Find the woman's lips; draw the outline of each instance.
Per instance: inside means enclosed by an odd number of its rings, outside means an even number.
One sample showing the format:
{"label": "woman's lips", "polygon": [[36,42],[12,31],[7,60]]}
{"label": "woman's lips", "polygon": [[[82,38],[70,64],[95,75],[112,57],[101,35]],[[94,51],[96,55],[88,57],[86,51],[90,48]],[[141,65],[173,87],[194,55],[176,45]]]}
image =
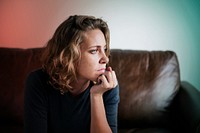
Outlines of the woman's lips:
{"label": "woman's lips", "polygon": [[98,72],[103,73],[105,72],[106,68],[102,68],[98,70]]}

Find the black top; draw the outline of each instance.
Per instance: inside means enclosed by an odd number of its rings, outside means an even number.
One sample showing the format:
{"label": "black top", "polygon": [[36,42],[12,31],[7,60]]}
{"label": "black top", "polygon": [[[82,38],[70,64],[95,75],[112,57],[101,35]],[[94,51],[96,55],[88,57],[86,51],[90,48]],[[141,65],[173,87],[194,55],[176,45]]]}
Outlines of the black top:
{"label": "black top", "polygon": [[[41,69],[35,71],[30,73],[26,80],[25,99],[25,109],[24,107],[25,115],[25,124],[24,122],[25,129],[25,133],[90,133],[90,119],[91,115],[90,106],[90,90],[93,84],[92,81],[88,88],[78,96],[73,96],[69,93],[65,93],[64,95],[60,95],[60,91],[52,87],[48,82],[49,78],[48,74]],[[104,93],[103,97],[107,120],[113,132],[116,133],[117,131],[117,112],[119,100],[119,87],[117,87],[108,91]]]}

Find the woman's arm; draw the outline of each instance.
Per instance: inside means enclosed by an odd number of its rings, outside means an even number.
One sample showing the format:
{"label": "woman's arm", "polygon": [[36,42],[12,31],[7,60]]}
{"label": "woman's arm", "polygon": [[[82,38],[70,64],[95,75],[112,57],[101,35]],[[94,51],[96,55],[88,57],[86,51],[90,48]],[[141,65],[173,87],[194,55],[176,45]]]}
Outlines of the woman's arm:
{"label": "woman's arm", "polygon": [[46,100],[44,89],[42,89],[42,83],[39,79],[38,75],[34,73],[31,73],[28,77],[26,81],[25,89],[24,104],[24,133],[47,133],[47,98]]}
{"label": "woman's arm", "polygon": [[108,124],[108,122],[106,116],[103,100],[103,96],[101,95],[99,95],[91,94],[90,99],[91,97],[91,133],[112,133],[111,129]]}
{"label": "woman's arm", "polygon": [[[100,81],[101,79],[101,84],[95,85],[91,88],[90,94],[91,106],[91,128],[90,126],[91,133],[112,133],[111,127],[110,127],[107,119],[105,107],[103,97],[104,92],[105,92],[114,88],[117,86],[117,81],[116,77],[115,72],[110,69],[112,68],[109,68],[109,72],[108,70],[103,76],[102,74],[99,78]],[[117,108],[113,108],[114,110],[113,112],[117,113]],[[115,103],[114,105],[110,105],[117,107]],[[115,116],[116,116],[116,114],[112,115]],[[113,101],[110,102],[113,103]],[[116,117],[115,121],[117,119]],[[118,105],[118,100],[117,103]]]}

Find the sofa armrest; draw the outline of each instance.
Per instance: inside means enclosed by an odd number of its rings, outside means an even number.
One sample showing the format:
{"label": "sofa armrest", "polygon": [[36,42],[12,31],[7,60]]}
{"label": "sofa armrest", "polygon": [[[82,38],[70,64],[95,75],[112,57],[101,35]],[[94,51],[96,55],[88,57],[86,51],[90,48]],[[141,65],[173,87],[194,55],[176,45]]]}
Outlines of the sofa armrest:
{"label": "sofa armrest", "polygon": [[176,98],[176,109],[177,113],[176,113],[179,117],[180,118],[180,122],[183,122],[182,126],[186,126],[188,130],[192,133],[200,133],[200,91],[199,91],[193,86],[188,82],[184,81],[181,82],[180,90],[177,95]]}

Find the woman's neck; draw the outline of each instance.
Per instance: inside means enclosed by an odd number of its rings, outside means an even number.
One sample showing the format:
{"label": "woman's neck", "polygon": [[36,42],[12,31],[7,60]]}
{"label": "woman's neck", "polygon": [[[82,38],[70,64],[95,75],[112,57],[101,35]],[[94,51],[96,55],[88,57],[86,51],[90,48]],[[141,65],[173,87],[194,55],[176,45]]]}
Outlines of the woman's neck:
{"label": "woman's neck", "polygon": [[73,88],[68,91],[73,95],[76,96],[80,94],[87,89],[90,83],[90,81],[88,80],[86,81],[76,81],[71,84],[72,87]]}

